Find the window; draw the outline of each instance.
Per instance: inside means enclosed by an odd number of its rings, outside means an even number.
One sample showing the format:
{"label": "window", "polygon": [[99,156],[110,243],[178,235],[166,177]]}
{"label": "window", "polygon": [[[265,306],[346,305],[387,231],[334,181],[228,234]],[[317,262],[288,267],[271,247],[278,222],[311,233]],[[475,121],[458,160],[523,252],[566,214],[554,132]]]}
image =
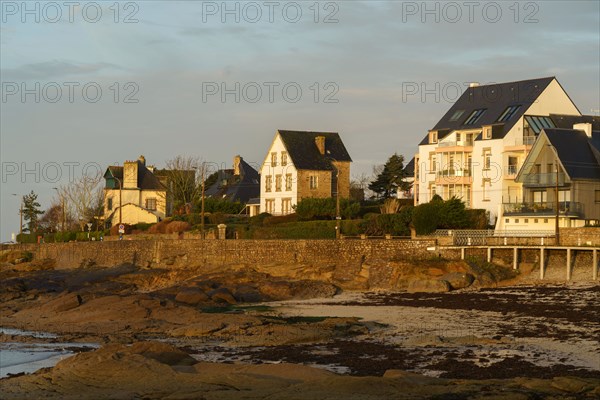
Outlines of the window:
{"label": "window", "polygon": [[491,184],[491,180],[489,179],[484,179],[482,187],[483,187],[483,201],[490,201]]}
{"label": "window", "polygon": [[107,208],[109,211],[113,209],[113,201],[112,197],[111,197],[107,199]]}
{"label": "window", "polygon": [[545,220],[544,218],[544,223],[548,223],[549,220],[546,218]]}
{"label": "window", "polygon": [[265,192],[271,192],[272,188],[272,177],[271,175],[267,175],[265,179]]}
{"label": "window", "polygon": [[483,157],[484,161],[483,168],[487,170],[491,169],[491,150],[484,150]]}
{"label": "window", "polygon": [[430,153],[430,168],[431,172],[435,173],[437,169],[437,166],[435,153]]}
{"label": "window", "polygon": [[556,126],[550,117],[540,116],[525,116],[524,132],[527,129],[527,134],[531,135],[530,129],[537,135],[542,129],[547,128],[555,128]]}
{"label": "window", "polygon": [[271,166],[275,167],[276,165],[277,167],[277,154],[276,152],[272,152],[271,155]]}
{"label": "window", "polygon": [[286,178],[285,190],[287,191],[291,191],[292,189],[292,174],[286,174]]}
{"label": "window", "polygon": [[492,139],[492,128],[491,126],[487,126],[483,128],[483,135],[482,133],[483,139],[487,140]]}
{"label": "window", "polygon": [[595,190],[595,201],[596,203],[600,203],[600,190]]}
{"label": "window", "polygon": [[282,214],[287,214],[291,213],[291,199],[289,198],[285,198],[283,199],[282,200]]}
{"label": "window", "polygon": [[282,176],[280,175],[276,175],[275,180],[275,191],[277,192],[281,192],[282,188]]}
{"label": "window", "polygon": [[430,200],[433,199],[433,198],[436,194],[436,186],[437,185],[434,184],[430,185]]}
{"label": "window", "polygon": [[534,223],[536,223],[537,224],[539,220],[536,218],[535,220],[534,218]]}
{"label": "window", "polygon": [[519,219],[515,219],[515,223],[519,223]]}
{"label": "window", "polygon": [[429,135],[429,143],[437,143],[438,141],[438,135],[437,131],[431,131]]}
{"label": "window", "polygon": [[524,221],[524,223],[527,223],[525,224],[529,223],[529,219],[525,218]]}
{"label": "window", "polygon": [[452,116],[449,120],[451,122],[457,121],[460,117],[464,114],[465,110],[457,110]]}
{"label": "window", "polygon": [[505,223],[509,223],[510,221],[509,217],[508,219],[507,217],[505,220]]}
{"label": "window", "polygon": [[521,105],[514,105],[507,107],[507,108],[501,115],[498,119],[497,121],[500,122],[505,122],[511,119],[515,114],[521,107]]}
{"label": "window", "polygon": [[265,201],[265,208],[266,212],[270,214],[274,214],[275,204],[275,200],[273,199],[268,199],[266,200]]}
{"label": "window", "polygon": [[282,166],[286,166],[287,164],[287,152],[281,152],[281,164]]}
{"label": "window", "polygon": [[146,200],[146,209],[154,211],[157,209],[157,203],[155,198],[149,198],[147,199]]}
{"label": "window", "polygon": [[484,113],[485,113],[486,109],[477,109],[472,112],[466,120],[465,119],[464,125],[474,125],[481,117]]}
{"label": "window", "polygon": [[533,197],[533,202],[536,203],[545,203],[547,200],[547,192],[545,191],[534,191],[533,193],[532,191]]}
{"label": "window", "polygon": [[314,175],[311,175],[309,178],[309,186],[311,190],[317,189],[318,187],[318,176]]}

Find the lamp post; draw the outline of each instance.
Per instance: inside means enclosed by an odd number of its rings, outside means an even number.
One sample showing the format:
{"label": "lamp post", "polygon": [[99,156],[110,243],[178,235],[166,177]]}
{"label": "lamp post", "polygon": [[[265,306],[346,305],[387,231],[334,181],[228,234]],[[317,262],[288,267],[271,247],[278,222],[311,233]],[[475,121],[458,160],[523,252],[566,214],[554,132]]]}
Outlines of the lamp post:
{"label": "lamp post", "polygon": [[340,177],[339,167],[333,163],[338,161],[332,157],[326,157],[331,161],[332,161],[332,165],[335,170],[336,182],[336,235],[336,239],[340,239],[341,235],[341,219],[340,207],[339,184],[339,175]]}
{"label": "lamp post", "polygon": [[54,190],[56,190],[60,198],[61,202],[61,231],[64,232],[65,230],[65,202],[63,194],[62,195],[57,187],[53,187]]}
{"label": "lamp post", "polygon": [[[19,234],[22,234],[23,232],[23,199],[21,195],[20,207],[19,213],[20,215],[20,225]],[[11,195],[16,196],[20,196],[20,195],[14,193]]]}

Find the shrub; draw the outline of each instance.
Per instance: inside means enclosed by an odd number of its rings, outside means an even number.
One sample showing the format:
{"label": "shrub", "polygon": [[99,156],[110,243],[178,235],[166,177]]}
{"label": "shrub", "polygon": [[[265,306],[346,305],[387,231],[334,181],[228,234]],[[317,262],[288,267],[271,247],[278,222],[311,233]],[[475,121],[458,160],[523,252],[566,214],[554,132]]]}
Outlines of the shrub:
{"label": "shrub", "polygon": [[191,229],[191,225],[187,222],[183,221],[172,221],[166,225],[166,233],[178,233],[186,231]]}
{"label": "shrub", "polygon": [[298,221],[298,217],[296,213],[280,216],[271,216],[264,218],[263,222],[263,226],[266,226],[279,224],[284,223],[294,222]]}
{"label": "shrub", "polygon": [[434,232],[437,228],[439,220],[439,216],[441,207],[439,202],[433,202],[422,204],[414,208],[412,222],[415,228],[417,235],[425,235]]}
{"label": "shrub", "polygon": [[374,215],[370,218],[364,221],[362,224],[363,233],[373,236],[381,236],[386,234],[390,234],[396,236],[410,236],[410,224],[412,219],[413,207],[409,207],[404,207],[395,214],[384,214]]}
{"label": "shrub", "polygon": [[[336,217],[336,200],[333,198],[305,198],[298,202],[295,208],[298,219],[306,221],[311,220],[316,220],[331,219]],[[340,214],[343,218],[348,219],[354,218],[359,214],[360,208],[360,203],[352,201],[348,199],[340,199]]]}
{"label": "shrub", "polygon": [[[210,198],[205,198],[205,213],[215,213],[234,214],[238,214],[244,209],[245,205],[239,202],[233,202],[223,199],[217,199],[208,197]],[[200,201],[195,204],[194,210],[198,214],[201,210],[201,203]]]}
{"label": "shrub", "polygon": [[266,213],[261,213],[255,216],[249,218],[249,224],[252,226],[262,226],[265,219],[272,216],[271,215],[271,214],[264,212]]}
{"label": "shrub", "polygon": [[440,202],[439,220],[437,228],[442,229],[463,229],[468,227],[470,222],[468,213],[467,213],[465,205],[461,200],[455,197],[450,199],[441,203]]}
{"label": "shrub", "polygon": [[150,223],[146,223],[140,222],[142,223],[138,223],[133,226],[133,229],[140,231],[146,231],[154,224]]}

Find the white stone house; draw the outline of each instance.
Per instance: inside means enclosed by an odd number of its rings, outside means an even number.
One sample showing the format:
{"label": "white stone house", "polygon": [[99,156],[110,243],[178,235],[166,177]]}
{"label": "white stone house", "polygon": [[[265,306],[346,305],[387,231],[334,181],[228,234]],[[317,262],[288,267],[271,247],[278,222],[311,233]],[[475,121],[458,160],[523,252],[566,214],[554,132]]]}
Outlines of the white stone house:
{"label": "white stone house", "polygon": [[269,148],[260,170],[260,212],[266,212],[273,215],[286,215],[294,212],[294,207],[301,199],[309,197],[321,198],[334,197],[339,194],[340,198],[349,198],[350,167],[351,159],[338,133],[332,132],[317,132],[278,130]]}
{"label": "white stone house", "polygon": [[428,203],[436,193],[446,200],[454,196],[463,200],[469,208],[484,209],[490,213],[490,222],[494,223],[498,216],[498,208],[503,203],[523,200],[522,184],[514,180],[541,129],[556,127],[549,114],[562,114],[580,116],[580,112],[555,77],[544,78],[488,85],[472,84],[429,132],[419,145],[419,149],[415,157],[414,205]]}

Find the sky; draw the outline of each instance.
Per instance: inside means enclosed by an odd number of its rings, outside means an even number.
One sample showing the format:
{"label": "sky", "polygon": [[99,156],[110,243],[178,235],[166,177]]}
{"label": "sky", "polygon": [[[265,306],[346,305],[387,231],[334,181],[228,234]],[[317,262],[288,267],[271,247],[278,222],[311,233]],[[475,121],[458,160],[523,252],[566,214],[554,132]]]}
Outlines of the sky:
{"label": "sky", "polygon": [[261,165],[277,129],[339,132],[353,160],[351,176],[370,175],[374,165],[382,164],[395,152],[410,160],[421,140],[472,81],[482,84],[555,76],[583,114],[599,114],[600,104],[600,1],[459,1],[455,2],[369,1],[85,1],[1,1],[0,31],[0,78],[2,85],[0,117],[0,159],[2,167],[0,203],[0,240],[10,240],[12,232],[18,232],[20,195],[35,191],[43,208],[49,207],[57,192],[52,189],[86,173],[90,174],[144,155],[149,163],[163,168],[166,161],[180,155],[197,156],[203,160],[229,167],[237,153],[251,164]]}

